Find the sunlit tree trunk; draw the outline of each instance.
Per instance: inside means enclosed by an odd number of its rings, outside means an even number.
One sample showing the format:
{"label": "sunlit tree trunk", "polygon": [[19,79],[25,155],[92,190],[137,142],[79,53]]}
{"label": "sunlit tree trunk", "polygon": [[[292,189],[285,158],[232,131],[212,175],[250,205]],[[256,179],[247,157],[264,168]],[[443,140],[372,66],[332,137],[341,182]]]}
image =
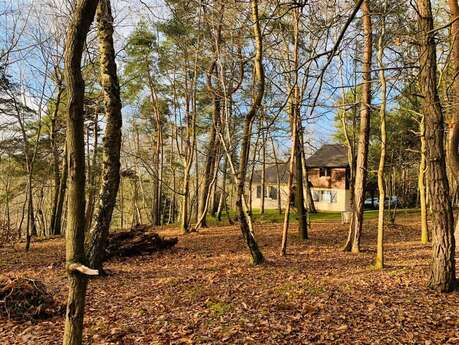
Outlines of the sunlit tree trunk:
{"label": "sunlit tree trunk", "polygon": [[273,138],[271,136],[272,149],[276,167],[276,173],[277,193],[277,206],[279,214],[282,214],[282,209],[281,190],[281,182],[279,165],[276,152],[276,148],[275,147]]}
{"label": "sunlit tree trunk", "polygon": [[[387,92],[387,84],[384,70],[385,66],[383,61],[384,57],[385,33],[385,13],[383,13],[381,19],[381,29],[378,41],[378,52],[377,56],[378,64],[380,69],[379,74],[379,78],[381,86],[380,125],[380,134],[381,138],[380,151],[380,157],[377,178],[378,178],[379,200],[378,221],[377,244],[377,251],[375,263],[375,267],[378,269],[384,268],[384,224],[385,192],[385,183],[384,179],[386,150],[386,114]],[[387,2],[385,0],[384,7],[386,13],[387,8]]]}
{"label": "sunlit tree trunk", "polygon": [[422,98],[422,111],[425,115],[428,171],[430,202],[432,210],[432,263],[429,287],[435,290],[445,292],[454,290],[455,284],[455,250],[452,207],[449,195],[449,188],[446,169],[443,128],[444,120],[437,89],[437,75],[435,34],[430,0],[418,0],[418,22],[419,28],[420,85]]}
{"label": "sunlit tree trunk", "polygon": [[65,47],[65,66],[64,73],[68,94],[67,141],[68,167],[69,178],[67,226],[66,235],[66,267],[69,285],[69,290],[65,320],[65,327],[63,345],[82,345],[83,323],[87,278],[77,269],[86,262],[84,247],[85,225],[85,157],[84,134],[84,108],[83,110],[85,86],[81,71],[81,60],[86,38],[91,24],[94,18],[98,1],[90,0],[79,0],[70,18]]}
{"label": "sunlit tree trunk", "polygon": [[364,208],[365,191],[367,175],[368,151],[370,128],[371,96],[371,70],[372,48],[372,28],[369,4],[368,0],[362,2],[364,40],[364,53],[362,67],[363,79],[361,104],[360,113],[360,119],[359,140],[357,154],[355,183],[354,188],[354,196],[353,215],[351,223],[352,228],[346,245],[345,250],[351,249],[353,253],[360,253],[360,241],[362,228]]}
{"label": "sunlit tree trunk", "polygon": [[51,217],[49,225],[49,234],[55,234],[54,227],[56,220],[56,215],[58,207],[60,191],[61,173],[60,169],[59,154],[57,139],[56,137],[57,133],[57,125],[59,109],[61,104],[61,98],[64,91],[61,80],[58,80],[58,91],[54,106],[55,106],[52,117],[51,122],[50,138],[53,157],[54,183],[54,193],[52,206],[51,213]]}
{"label": "sunlit tree trunk", "polygon": [[248,206],[245,197],[245,182],[250,150],[250,140],[252,133],[252,128],[253,122],[261,103],[264,93],[264,73],[262,61],[263,57],[262,35],[260,26],[258,10],[258,4],[257,0],[251,0],[252,17],[255,40],[254,73],[254,81],[255,95],[253,103],[250,109],[244,119],[244,127],[242,136],[240,161],[237,185],[236,204],[242,234],[246,242],[251,254],[253,264],[259,264],[263,262],[264,258],[257,244],[253,230],[252,220],[248,210]]}
{"label": "sunlit tree trunk", "polygon": [[308,227],[306,210],[304,204],[303,165],[303,150],[300,139],[302,135],[301,112],[301,105],[299,81],[299,33],[300,9],[296,8],[293,13],[294,49],[293,65],[294,71],[293,113],[293,117],[292,121],[296,121],[295,125],[292,124],[292,136],[296,146],[295,153],[295,184],[296,188],[295,195],[295,205],[297,210],[298,226],[299,237],[302,241],[308,238]]}
{"label": "sunlit tree trunk", "polygon": [[298,148],[297,141],[298,137],[298,133],[297,128],[298,120],[295,114],[296,113],[293,102],[291,102],[290,110],[291,116],[291,131],[293,136],[292,138],[290,158],[289,165],[289,171],[287,187],[288,193],[286,208],[284,214],[283,226],[281,248],[281,255],[285,256],[287,252],[287,244],[288,236],[289,220],[291,204],[291,200],[293,192],[294,173],[296,165],[295,162],[297,155],[296,153]]}
{"label": "sunlit tree trunk", "polygon": [[99,38],[100,63],[101,83],[103,87],[104,102],[106,122],[103,143],[103,162],[102,181],[99,198],[99,206],[96,212],[94,225],[91,229],[89,234],[88,249],[89,266],[102,270],[102,266],[113,212],[119,187],[120,177],[120,158],[122,118],[121,109],[120,90],[115,59],[115,51],[113,41],[113,20],[110,2],[109,0],[99,0],[99,5],[97,11],[97,30]]}
{"label": "sunlit tree trunk", "polygon": [[418,185],[420,202],[421,218],[421,243],[427,244],[429,240],[428,230],[427,213],[426,178],[427,163],[426,162],[426,149],[425,126],[425,116],[423,113],[419,124],[420,131],[421,155],[418,176]]}
{"label": "sunlit tree trunk", "polygon": [[88,174],[87,178],[88,182],[88,193],[86,209],[85,216],[85,224],[86,232],[90,228],[93,220],[95,204],[96,204],[97,187],[98,183],[97,178],[97,173],[98,167],[97,156],[99,140],[98,121],[98,113],[97,109],[94,115],[93,128],[93,136],[94,140],[92,160],[89,159],[89,136],[89,125],[87,130],[88,136],[87,134],[88,160]]}
{"label": "sunlit tree trunk", "polygon": [[[208,207],[206,207],[206,203],[210,189],[211,181],[214,174],[216,156],[217,150],[216,146],[217,142],[217,127],[220,121],[219,119],[221,108],[221,101],[219,91],[214,89],[212,82],[212,77],[214,73],[217,75],[218,71],[214,60],[208,73],[207,87],[209,92],[211,95],[213,104],[212,121],[210,125],[209,138],[207,150],[207,155],[204,174],[204,181],[201,193],[200,209],[199,213],[203,218],[201,226],[205,228],[207,227],[206,216]],[[217,37],[217,45],[219,44],[220,39]],[[219,29],[217,36],[220,37],[220,31]]]}
{"label": "sunlit tree trunk", "polygon": [[[451,13],[452,25],[450,33],[451,35],[452,55],[453,59],[454,77],[454,82],[453,86],[454,90],[452,100],[453,100],[452,109],[452,116],[450,120],[449,129],[448,142],[449,162],[450,166],[458,185],[459,185],[459,75],[459,24],[458,20],[459,14],[459,6],[457,0],[448,0],[449,7]],[[455,234],[456,246],[459,242],[459,214],[456,220]]]}

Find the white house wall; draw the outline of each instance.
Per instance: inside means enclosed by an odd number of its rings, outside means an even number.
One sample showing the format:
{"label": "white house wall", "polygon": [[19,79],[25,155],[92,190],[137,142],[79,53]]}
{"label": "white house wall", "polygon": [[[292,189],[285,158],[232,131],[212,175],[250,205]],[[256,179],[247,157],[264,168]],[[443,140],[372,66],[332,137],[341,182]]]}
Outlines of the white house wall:
{"label": "white house wall", "polygon": [[[335,203],[324,202],[318,201],[314,202],[317,211],[339,212],[346,211],[350,211],[350,191],[343,189],[312,188],[312,192],[328,191],[337,192],[337,199]],[[252,184],[252,209],[261,209],[261,203],[262,199],[257,197],[257,184]],[[288,190],[287,185],[283,184],[280,189],[281,201],[281,206],[283,209],[286,207],[288,198]],[[265,209],[278,209],[278,200],[265,197]],[[271,186],[277,187],[275,184]]]}

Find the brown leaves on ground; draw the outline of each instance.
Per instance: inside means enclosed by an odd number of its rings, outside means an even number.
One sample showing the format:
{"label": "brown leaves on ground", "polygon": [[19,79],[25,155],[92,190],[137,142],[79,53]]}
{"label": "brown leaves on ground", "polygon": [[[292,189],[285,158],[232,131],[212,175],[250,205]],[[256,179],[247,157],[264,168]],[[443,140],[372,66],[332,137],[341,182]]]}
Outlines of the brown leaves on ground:
{"label": "brown leaves on ground", "polygon": [[[338,224],[314,224],[308,242],[302,243],[296,240],[296,230],[292,228],[287,257],[278,256],[281,237],[281,225],[266,225],[256,228],[257,237],[268,262],[255,268],[249,262],[249,256],[237,227],[227,227],[204,229],[198,233],[182,236],[175,230],[162,230],[161,235],[180,237],[176,248],[148,256],[120,260],[108,263],[108,268],[114,274],[89,282],[85,323],[85,339],[88,344],[376,344],[459,344],[459,293],[438,294],[426,289],[429,270],[430,246],[419,245],[420,226],[405,219],[398,225],[387,229],[386,260],[388,267],[380,272],[373,268],[376,227],[374,223],[365,224],[363,241],[364,253],[356,255],[340,251],[346,236],[346,227]],[[64,300],[67,291],[63,260],[63,240],[53,240],[36,244],[30,253],[0,252],[0,271],[42,279],[53,292],[55,297]],[[0,338],[3,344],[61,344],[63,329],[63,317],[56,318],[33,325],[0,320]]]}

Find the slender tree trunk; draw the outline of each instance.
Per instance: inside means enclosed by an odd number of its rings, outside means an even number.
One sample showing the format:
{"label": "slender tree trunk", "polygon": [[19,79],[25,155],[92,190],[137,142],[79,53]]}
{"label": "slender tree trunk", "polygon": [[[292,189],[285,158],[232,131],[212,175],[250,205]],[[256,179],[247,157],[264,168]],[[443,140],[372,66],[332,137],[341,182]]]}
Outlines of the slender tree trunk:
{"label": "slender tree trunk", "polygon": [[419,168],[418,181],[419,196],[420,200],[421,218],[421,244],[427,244],[429,240],[428,228],[427,215],[427,207],[426,184],[426,172],[427,168],[426,157],[426,149],[425,126],[425,115],[423,114],[421,118],[420,125],[421,156]]}
{"label": "slender tree trunk", "polygon": [[49,233],[54,235],[54,225],[56,220],[56,216],[59,199],[60,185],[61,177],[58,147],[57,142],[56,133],[57,135],[57,128],[58,114],[61,102],[61,99],[64,89],[60,80],[58,83],[58,92],[55,103],[55,107],[52,118],[51,123],[51,133],[50,138],[51,142],[51,146],[53,157],[54,183],[54,192],[50,223]]}
{"label": "slender tree trunk", "polygon": [[449,196],[449,188],[446,169],[443,128],[444,124],[443,113],[441,108],[437,90],[437,84],[436,47],[434,35],[435,34],[430,0],[417,0],[419,19],[418,20],[420,36],[420,53],[420,83],[422,98],[422,111],[425,115],[428,170],[430,200],[432,211],[432,251],[433,249],[431,272],[429,287],[437,291],[446,292],[454,290],[456,280],[455,271],[455,249],[452,206]]}
{"label": "slender tree trunk", "polygon": [[387,92],[387,84],[384,70],[385,66],[383,61],[384,57],[385,23],[385,17],[387,9],[387,0],[384,3],[384,13],[381,18],[381,30],[378,42],[378,64],[380,69],[379,73],[379,77],[381,85],[380,125],[380,134],[381,138],[380,151],[380,157],[378,171],[379,206],[378,217],[377,251],[375,265],[378,270],[384,268],[384,225],[385,189],[384,173],[385,169],[386,145],[386,114]]}
{"label": "slender tree trunk", "polygon": [[85,86],[81,71],[81,59],[87,34],[94,17],[98,1],[88,0],[79,0],[70,18],[65,47],[65,67],[64,72],[68,95],[67,142],[69,179],[67,227],[66,234],[66,266],[69,284],[69,290],[65,320],[65,327],[63,345],[82,345],[84,311],[87,282],[86,277],[78,270],[86,261],[84,248],[85,224],[85,162],[84,129],[84,111],[83,107]]}
{"label": "slender tree trunk", "polygon": [[283,229],[282,234],[281,251],[281,255],[285,256],[287,252],[287,242],[288,236],[289,220],[291,204],[290,200],[291,200],[293,192],[293,183],[295,167],[296,167],[295,160],[298,157],[297,152],[298,147],[297,142],[297,137],[298,133],[297,128],[298,121],[295,115],[296,111],[293,107],[292,101],[291,104],[291,131],[293,136],[291,146],[291,150],[289,166],[288,187],[288,194],[286,208],[284,214]]}
{"label": "slender tree trunk", "polygon": [[[349,204],[353,215],[354,215],[355,199],[355,186],[356,170],[355,147],[355,136],[357,125],[357,59],[354,59],[354,86],[353,98],[354,104],[352,114],[352,137],[350,136],[346,120],[346,114],[344,111],[344,116],[340,119],[343,127],[347,148],[347,154],[349,166]],[[343,247],[343,251],[351,251],[354,234],[354,217],[352,215],[350,222],[347,240],[345,246]],[[342,101],[343,99],[343,104],[346,104],[346,99],[343,89]],[[354,50],[357,54],[357,49]]]}
{"label": "slender tree trunk", "polygon": [[255,265],[260,264],[265,260],[257,244],[253,230],[252,221],[251,217],[248,211],[247,204],[245,198],[245,182],[250,150],[250,141],[253,121],[260,106],[264,93],[264,74],[262,61],[263,57],[262,35],[260,25],[258,11],[258,4],[257,0],[251,0],[252,19],[254,23],[253,27],[255,39],[255,44],[256,50],[254,60],[254,85],[256,93],[252,106],[246,115],[244,121],[244,129],[242,139],[239,172],[239,176],[237,186],[236,206],[239,218],[241,231],[249,249],[252,257],[252,261]]}
{"label": "slender tree trunk", "polygon": [[213,100],[214,106],[212,118],[212,123],[210,128],[206,162],[205,166],[203,187],[201,193],[201,199],[199,213],[202,216],[205,212],[201,226],[204,228],[208,227],[206,220],[207,208],[206,203],[210,189],[211,181],[214,174],[215,161],[216,157],[216,127],[219,122],[220,106],[220,99],[218,95],[213,95]]}
{"label": "slender tree trunk", "polygon": [[115,53],[113,41],[113,20],[110,2],[109,0],[99,0],[99,5],[97,11],[97,30],[99,38],[100,63],[101,79],[103,88],[106,123],[103,144],[103,162],[102,181],[99,198],[100,199],[99,206],[96,213],[94,226],[90,230],[88,245],[88,256],[90,266],[102,270],[102,266],[113,212],[119,187],[120,177],[120,158],[122,117],[121,110],[120,89],[117,74],[117,69],[115,59]]}
{"label": "slender tree trunk", "polygon": [[[370,127],[371,95],[371,68],[372,46],[372,27],[370,14],[369,1],[365,0],[362,4],[364,40],[364,52],[362,72],[363,76],[362,96],[360,114],[360,120],[359,139],[357,155],[355,183],[354,190],[354,198],[353,219],[352,223],[354,236],[350,237],[352,242],[351,249],[353,253],[360,253],[360,241],[362,228],[367,174],[368,154]],[[346,244],[346,248],[350,247]]]}
{"label": "slender tree trunk", "polygon": [[278,190],[277,197],[277,206],[279,214],[282,214],[281,187],[281,181],[280,176],[279,165],[276,152],[276,148],[275,147],[273,138],[271,136],[271,141],[272,145],[273,153],[274,158],[276,167],[276,172],[277,192]]}
{"label": "slender tree trunk", "polygon": [[[260,133],[258,131],[257,136],[254,146],[252,159],[250,175],[248,183],[248,191],[249,195],[248,196],[249,213],[252,217],[253,213],[253,189],[252,191],[253,184],[253,180],[255,169],[259,141],[260,137]],[[262,195],[264,195],[265,191],[266,190],[262,190]]]}
{"label": "slender tree trunk", "polygon": [[[195,143],[195,154],[194,152],[195,160],[194,159],[195,167],[195,189],[194,196],[195,194],[194,211],[193,213],[194,217],[194,223],[197,224],[198,222],[200,206],[199,189],[199,182],[200,178],[199,171],[199,158],[198,145],[196,131],[194,131],[194,137],[193,139]],[[196,114],[196,110],[192,113]],[[206,212],[207,214],[207,209]]]}
{"label": "slender tree trunk", "polygon": [[[292,128],[293,143],[296,147],[295,152],[295,184],[296,188],[295,195],[295,203],[297,211],[299,238],[305,241],[308,237],[307,229],[308,231],[307,216],[304,204],[303,166],[303,152],[300,137],[302,135],[301,114],[301,104],[299,84],[299,32],[300,8],[295,8],[294,13],[294,60],[293,58],[294,76],[293,109]],[[295,126],[293,124],[296,120]]]}
{"label": "slender tree trunk", "polygon": [[312,213],[317,213],[312,195],[312,192],[308,176],[308,170],[306,164],[306,159],[304,137],[304,132],[302,127],[302,125],[299,133],[299,137],[302,156],[302,167],[304,184],[305,196],[306,211]]}
{"label": "slender tree trunk", "polygon": [[61,235],[61,230],[63,214],[64,204],[66,194],[68,174],[67,153],[67,149],[65,144],[62,165],[62,173],[60,178],[59,187],[58,199],[56,207],[56,212],[53,225],[52,223],[52,235]]}
{"label": "slender tree trunk", "polygon": [[226,185],[227,173],[227,165],[228,167],[227,158],[225,154],[224,158],[223,169],[222,182],[222,186],[218,208],[216,215],[217,220],[220,222],[223,209],[227,203],[226,199],[227,199]]}
{"label": "slender tree trunk", "polygon": [[93,153],[91,163],[89,160],[89,126],[87,130],[88,134],[87,144],[88,148],[88,189],[89,191],[87,201],[85,216],[85,230],[88,231],[91,226],[93,219],[94,213],[94,209],[96,202],[96,196],[97,184],[96,180],[97,174],[97,168],[98,134],[98,112],[96,111],[94,116],[93,132],[94,140]]}
{"label": "slender tree trunk", "polygon": [[[299,125],[297,125],[297,133],[298,134],[294,135],[295,139],[295,144],[297,148],[295,152],[295,186],[296,184],[295,202],[297,210],[298,225],[299,237],[302,241],[308,239],[308,231],[307,212],[305,208],[304,188],[303,179],[304,181],[303,172],[303,162],[302,160],[303,156],[300,142],[299,137]],[[298,117],[297,119],[298,123],[300,120]],[[297,118],[299,115],[297,112]]]}
{"label": "slender tree trunk", "polygon": [[262,192],[261,199],[261,214],[265,214],[265,194],[267,189],[266,184],[266,140],[264,132],[262,134],[262,162],[261,183]]}

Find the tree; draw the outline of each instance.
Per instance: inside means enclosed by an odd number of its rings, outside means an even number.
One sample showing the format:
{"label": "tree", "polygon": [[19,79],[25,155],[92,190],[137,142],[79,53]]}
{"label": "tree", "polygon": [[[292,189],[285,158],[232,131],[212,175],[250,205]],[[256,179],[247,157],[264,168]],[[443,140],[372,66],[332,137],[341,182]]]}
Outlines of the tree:
{"label": "tree", "polygon": [[[459,70],[459,24],[457,20],[459,16],[459,6],[457,0],[448,0],[448,4],[450,9],[452,24],[450,34],[451,38],[450,38],[452,50],[454,77],[452,103],[452,117],[449,124],[448,146],[450,167],[458,184],[459,184],[459,76],[458,78]],[[459,242],[459,217],[457,217],[455,231],[455,236],[456,246]]]}
{"label": "tree", "polygon": [[453,222],[453,216],[446,170],[443,128],[444,120],[437,89],[437,77],[436,48],[432,12],[430,0],[418,0],[419,50],[420,72],[420,86],[422,97],[422,111],[425,115],[425,122],[429,186],[429,194],[432,212],[432,262],[429,288],[439,291],[446,292],[454,290],[456,280],[455,271],[455,250]]}
{"label": "tree", "polygon": [[100,200],[95,219],[95,223],[89,234],[89,245],[88,256],[90,266],[101,270],[113,211],[116,201],[120,179],[120,157],[122,116],[121,111],[120,88],[117,75],[117,69],[115,59],[115,53],[113,41],[113,18],[111,12],[110,0],[99,0],[99,5],[97,11],[97,25],[100,49],[100,59],[101,81],[103,87],[106,118],[106,122],[103,145],[103,150],[104,156],[103,161],[102,184],[100,192]]}
{"label": "tree", "polygon": [[378,213],[378,225],[377,246],[377,250],[375,266],[378,270],[384,268],[384,214],[386,190],[384,175],[386,159],[386,141],[387,137],[386,128],[386,115],[387,93],[387,86],[384,68],[384,64],[385,32],[385,18],[387,11],[387,0],[384,1],[384,12],[381,19],[381,25],[378,42],[378,52],[377,56],[378,64],[380,69],[379,74],[379,78],[381,86],[380,124],[380,134],[381,138],[380,151],[380,159],[378,169],[379,208]]}
{"label": "tree", "polygon": [[81,61],[85,42],[89,29],[94,18],[98,1],[88,0],[80,0],[73,11],[68,28],[66,42],[64,76],[68,90],[67,145],[68,172],[69,176],[67,224],[66,235],[66,267],[69,285],[69,290],[65,320],[64,345],[82,345],[82,340],[85,299],[87,284],[86,274],[97,274],[97,271],[90,270],[84,265],[86,261],[84,246],[85,214],[85,170],[84,119],[84,108],[83,110],[85,85],[81,71]]}
{"label": "tree", "polygon": [[[253,60],[254,65],[253,70],[254,75],[253,80],[254,95],[252,104],[248,111],[244,116],[243,131],[241,142],[239,170],[237,173],[234,162],[228,147],[226,139],[221,141],[230,164],[235,183],[237,187],[236,192],[236,206],[241,230],[243,237],[246,242],[250,252],[253,264],[257,265],[263,263],[264,259],[263,255],[258,246],[253,229],[252,219],[250,214],[245,195],[245,185],[247,173],[250,150],[250,142],[252,134],[252,127],[263,98],[265,85],[263,62],[263,48],[262,35],[260,25],[257,0],[251,0],[251,15],[253,23],[253,32],[255,40],[255,54]],[[229,129],[226,124],[227,134]]]}
{"label": "tree", "polygon": [[364,42],[363,75],[362,98],[361,100],[359,138],[357,154],[355,183],[354,190],[353,218],[350,225],[349,235],[345,248],[346,251],[352,251],[354,253],[360,253],[360,238],[362,229],[364,205],[368,159],[368,152],[370,125],[371,101],[371,71],[372,49],[372,28],[370,12],[369,1],[365,0],[362,4],[363,20]]}

